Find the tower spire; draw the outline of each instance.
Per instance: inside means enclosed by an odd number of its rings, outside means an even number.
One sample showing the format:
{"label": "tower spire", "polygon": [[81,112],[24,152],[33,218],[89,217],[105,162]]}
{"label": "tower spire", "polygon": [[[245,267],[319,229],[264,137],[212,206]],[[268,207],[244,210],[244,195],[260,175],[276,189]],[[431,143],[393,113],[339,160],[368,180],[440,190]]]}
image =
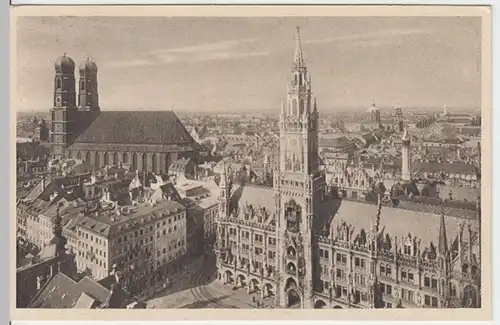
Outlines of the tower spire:
{"label": "tower spire", "polygon": [[57,205],[56,210],[56,214],[52,221],[52,224],[53,238],[51,241],[51,243],[55,244],[56,252],[57,256],[61,256],[65,251],[66,239],[63,235],[62,232],[62,218],[60,214],[60,209],[62,205],[63,204],[59,202]]}
{"label": "tower spire", "polygon": [[407,127],[406,128],[405,126],[404,131],[402,138],[402,141],[406,141],[410,139],[409,138]]}
{"label": "tower spire", "polygon": [[447,254],[448,250],[448,244],[446,232],[445,221],[444,211],[444,207],[442,207],[441,210],[440,226],[439,233],[439,241],[438,250],[441,255],[444,256]]}
{"label": "tower spire", "polygon": [[296,28],[296,41],[295,52],[294,61],[295,67],[303,67],[305,66],[305,62],[304,62],[301,44],[300,39],[300,28],[298,25]]}

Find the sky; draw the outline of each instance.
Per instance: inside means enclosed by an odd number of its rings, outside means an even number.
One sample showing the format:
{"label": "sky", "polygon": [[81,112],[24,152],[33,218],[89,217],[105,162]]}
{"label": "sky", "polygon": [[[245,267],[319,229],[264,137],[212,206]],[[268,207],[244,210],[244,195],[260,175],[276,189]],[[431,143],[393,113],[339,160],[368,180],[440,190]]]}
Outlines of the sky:
{"label": "sky", "polygon": [[300,25],[300,32],[305,61],[312,79],[312,87],[320,112],[346,108],[352,109],[368,107],[373,99],[380,107],[391,107],[396,104],[405,107],[473,107],[479,109],[481,103],[480,68],[481,47],[480,18],[471,17],[352,17],[289,18],[88,17],[20,17],[17,23],[17,87],[17,111],[48,111],[53,104],[54,61],[65,53],[75,61],[77,66],[89,56],[98,66],[99,97],[101,110],[168,110],[192,112],[201,111],[224,111],[233,112],[278,109],[285,96],[294,56],[296,26]]}

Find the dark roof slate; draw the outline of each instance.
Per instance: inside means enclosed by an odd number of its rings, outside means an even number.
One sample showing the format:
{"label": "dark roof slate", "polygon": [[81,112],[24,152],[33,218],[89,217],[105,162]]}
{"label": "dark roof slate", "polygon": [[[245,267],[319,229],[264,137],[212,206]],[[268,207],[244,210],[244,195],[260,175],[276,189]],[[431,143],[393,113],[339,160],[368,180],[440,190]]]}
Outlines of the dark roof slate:
{"label": "dark roof slate", "polygon": [[48,281],[37,295],[30,305],[31,308],[74,308],[79,300],[80,296],[84,293],[97,302],[104,303],[110,294],[110,291],[101,285],[89,278],[85,277],[79,283],[62,273],[58,273]]}
{"label": "dark roof slate", "polygon": [[157,145],[180,144],[189,144],[195,142],[173,111],[105,111],[100,113],[89,127],[77,138],[76,143],[140,144]]}

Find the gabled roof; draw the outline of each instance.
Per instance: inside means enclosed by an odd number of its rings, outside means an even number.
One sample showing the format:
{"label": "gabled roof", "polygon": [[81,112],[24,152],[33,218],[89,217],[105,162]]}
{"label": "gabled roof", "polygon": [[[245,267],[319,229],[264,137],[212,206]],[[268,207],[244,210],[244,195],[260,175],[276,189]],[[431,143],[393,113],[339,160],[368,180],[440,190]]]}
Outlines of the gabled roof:
{"label": "gabled roof", "polygon": [[93,122],[77,139],[75,143],[137,144],[161,145],[182,144],[192,144],[194,141],[174,112],[170,111],[104,111],[99,114]]}
{"label": "gabled roof", "polygon": [[[37,294],[29,306],[31,308],[54,308],[58,309],[67,308],[76,308],[77,303],[80,301],[80,308],[87,308],[91,298],[96,302],[103,303],[107,300],[110,294],[110,291],[90,278],[86,277],[79,282],[75,281],[63,273],[59,272],[50,279],[48,281]],[[82,293],[89,297],[82,298]]]}
{"label": "gabled roof", "polygon": [[[420,238],[424,246],[428,245],[432,242],[437,246],[439,241],[439,237],[441,216],[439,209],[435,211],[410,210],[398,208],[383,206],[381,211],[380,226],[385,228],[385,233],[390,235],[399,237],[407,235],[410,232],[412,236]],[[338,225],[344,221],[354,226],[359,231],[364,228],[367,233],[372,225],[371,220],[376,214],[377,208],[375,204],[366,203],[361,201],[341,200],[336,200],[341,202],[334,216],[332,224],[333,230]],[[444,221],[446,228],[448,238],[454,239],[457,235],[459,230],[459,222],[466,220],[450,215],[445,210],[445,216]],[[477,220],[469,219],[472,225],[477,224]]]}

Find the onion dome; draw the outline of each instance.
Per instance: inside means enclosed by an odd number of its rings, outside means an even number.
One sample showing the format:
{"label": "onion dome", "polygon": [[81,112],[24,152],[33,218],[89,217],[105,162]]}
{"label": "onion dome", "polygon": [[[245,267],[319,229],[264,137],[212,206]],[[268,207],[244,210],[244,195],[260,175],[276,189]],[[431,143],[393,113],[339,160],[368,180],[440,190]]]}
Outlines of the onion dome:
{"label": "onion dome", "polygon": [[88,57],[85,61],[80,64],[79,68],[80,72],[88,72],[92,71],[93,72],[97,72],[97,67],[96,63],[89,58]]}
{"label": "onion dome", "polygon": [[58,58],[55,62],[55,69],[57,72],[61,72],[66,74],[70,74],[74,73],[75,67],[75,63],[70,57],[66,56],[66,52],[64,55]]}

